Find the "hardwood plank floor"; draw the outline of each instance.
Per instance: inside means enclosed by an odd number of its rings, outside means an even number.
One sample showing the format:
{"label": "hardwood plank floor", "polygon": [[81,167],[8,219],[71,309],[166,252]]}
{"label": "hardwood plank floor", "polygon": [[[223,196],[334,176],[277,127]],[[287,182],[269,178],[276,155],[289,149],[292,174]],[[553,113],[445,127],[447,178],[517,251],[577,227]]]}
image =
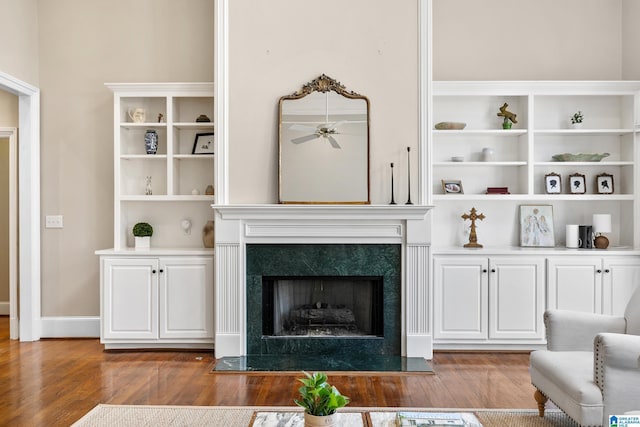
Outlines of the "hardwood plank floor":
{"label": "hardwood plank floor", "polygon": [[[69,426],[99,403],[119,404],[196,405],[290,405],[297,392],[299,375],[278,375],[210,373],[215,361],[212,352],[105,352],[97,339],[47,339],[31,343],[8,340],[8,317],[0,317],[0,426]],[[331,375],[330,380],[344,394],[352,399],[352,406],[385,406],[469,408],[536,408],[528,370],[529,355],[525,353],[455,353],[437,352],[431,362],[436,374],[402,375]]]}

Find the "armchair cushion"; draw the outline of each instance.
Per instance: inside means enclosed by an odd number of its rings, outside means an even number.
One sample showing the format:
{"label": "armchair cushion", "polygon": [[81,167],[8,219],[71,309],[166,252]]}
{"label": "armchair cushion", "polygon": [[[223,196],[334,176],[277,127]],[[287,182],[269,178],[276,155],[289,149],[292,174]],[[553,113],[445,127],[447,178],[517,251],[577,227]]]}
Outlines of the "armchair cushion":
{"label": "armchair cushion", "polygon": [[[539,350],[531,353],[530,364],[531,383],[548,397],[568,415],[581,425],[599,425],[603,417],[603,408],[602,393],[594,381],[593,363],[594,363],[593,351],[555,351]],[[592,421],[597,419],[597,424]]]}
{"label": "armchair cushion", "polygon": [[595,335],[602,332],[625,333],[626,325],[625,318],[620,316],[613,316],[564,310],[547,310],[544,314],[544,320],[546,328],[547,340],[547,349],[553,351],[584,351],[593,352],[594,340]]}

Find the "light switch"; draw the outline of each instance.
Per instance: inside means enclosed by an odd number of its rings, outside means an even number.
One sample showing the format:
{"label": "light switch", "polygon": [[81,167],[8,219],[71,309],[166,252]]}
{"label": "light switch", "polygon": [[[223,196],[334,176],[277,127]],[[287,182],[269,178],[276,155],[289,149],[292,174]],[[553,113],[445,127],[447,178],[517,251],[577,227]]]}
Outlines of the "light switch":
{"label": "light switch", "polygon": [[45,227],[48,228],[63,228],[63,216],[61,215],[47,215],[45,218]]}

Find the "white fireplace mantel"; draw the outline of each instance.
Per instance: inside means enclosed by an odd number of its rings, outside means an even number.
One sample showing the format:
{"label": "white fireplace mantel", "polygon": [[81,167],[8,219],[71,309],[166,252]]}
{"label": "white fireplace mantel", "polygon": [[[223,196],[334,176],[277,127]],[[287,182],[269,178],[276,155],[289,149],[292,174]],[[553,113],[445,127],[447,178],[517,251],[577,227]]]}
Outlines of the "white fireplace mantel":
{"label": "white fireplace mantel", "polygon": [[402,354],[409,357],[432,358],[432,346],[429,303],[429,260],[430,234],[428,214],[432,206],[418,205],[275,205],[258,204],[254,205],[213,205],[215,216],[216,265],[215,272],[215,358],[246,355],[246,294],[245,245],[251,243],[299,243],[312,244],[335,243],[393,243],[402,245],[403,250],[402,265]]}

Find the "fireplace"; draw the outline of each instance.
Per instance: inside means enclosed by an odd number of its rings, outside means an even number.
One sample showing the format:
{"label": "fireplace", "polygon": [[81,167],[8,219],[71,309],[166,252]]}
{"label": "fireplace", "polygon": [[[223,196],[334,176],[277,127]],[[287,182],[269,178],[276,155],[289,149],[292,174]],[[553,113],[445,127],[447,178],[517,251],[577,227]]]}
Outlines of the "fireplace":
{"label": "fireplace", "polygon": [[255,245],[247,245],[247,342],[249,355],[300,354],[333,354],[350,355],[354,354],[401,355],[401,245],[385,244],[299,244]]}
{"label": "fireplace", "polygon": [[[215,358],[255,354],[305,351],[310,354],[331,342],[336,343],[334,351],[338,352],[350,347],[376,354],[399,354],[403,356],[432,358],[432,347],[430,317],[429,264],[430,237],[429,212],[432,207],[423,205],[214,205],[216,243],[215,248]],[[345,337],[340,340],[321,337],[263,337],[262,314],[263,277],[340,277],[344,276],[383,277],[383,330],[363,337]],[[324,264],[325,268],[319,268],[316,263],[318,252],[311,251],[302,256],[292,253],[279,257],[275,265],[259,260],[279,253],[283,247],[310,246],[319,250],[326,245],[343,246],[344,250],[357,252],[369,247],[393,247],[395,252],[394,271],[392,275],[377,265],[375,252],[358,258],[364,259],[378,271],[363,267],[358,271],[348,270],[350,256],[342,256]],[[268,251],[259,253],[256,259],[254,249],[270,247]],[[266,267],[261,273],[253,270],[256,263]],[[308,349],[312,343],[320,345],[313,350]]]}
{"label": "fireplace", "polygon": [[370,277],[363,276],[297,277],[263,277],[262,334],[269,337],[361,337],[365,336],[376,337],[383,337],[383,280],[382,276]]}

